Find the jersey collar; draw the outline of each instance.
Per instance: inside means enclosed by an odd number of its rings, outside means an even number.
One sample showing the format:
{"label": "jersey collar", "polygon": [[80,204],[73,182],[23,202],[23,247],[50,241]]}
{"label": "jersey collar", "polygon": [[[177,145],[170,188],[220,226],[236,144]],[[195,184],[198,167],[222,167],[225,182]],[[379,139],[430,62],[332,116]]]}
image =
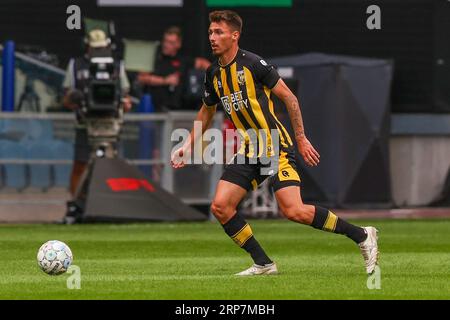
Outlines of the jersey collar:
{"label": "jersey collar", "polygon": [[241,52],[241,50],[239,47],[233,59],[226,65],[222,65],[219,60],[219,59],[217,60],[218,64],[221,68],[226,68],[231,65],[235,62],[238,56]]}

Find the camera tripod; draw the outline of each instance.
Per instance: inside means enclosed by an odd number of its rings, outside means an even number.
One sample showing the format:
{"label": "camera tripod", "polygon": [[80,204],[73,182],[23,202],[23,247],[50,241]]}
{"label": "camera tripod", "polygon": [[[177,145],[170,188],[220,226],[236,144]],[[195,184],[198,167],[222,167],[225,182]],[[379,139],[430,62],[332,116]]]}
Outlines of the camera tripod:
{"label": "camera tripod", "polygon": [[88,191],[92,176],[94,166],[97,159],[102,158],[107,158],[112,159],[117,157],[117,146],[120,131],[123,120],[120,116],[119,118],[87,118],[86,120],[88,136],[88,141],[91,151],[87,166],[81,177],[78,185],[72,200],[67,202],[67,212],[65,217],[63,223],[68,224],[72,224],[81,221],[83,217]]}

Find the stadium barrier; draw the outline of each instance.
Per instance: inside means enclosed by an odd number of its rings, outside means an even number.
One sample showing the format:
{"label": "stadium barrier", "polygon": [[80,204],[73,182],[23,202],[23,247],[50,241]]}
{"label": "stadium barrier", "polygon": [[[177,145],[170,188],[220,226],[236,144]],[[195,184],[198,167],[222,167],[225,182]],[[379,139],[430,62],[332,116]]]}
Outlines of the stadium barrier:
{"label": "stadium barrier", "polygon": [[[9,189],[22,191],[28,188],[39,189],[44,192],[49,192],[55,187],[68,187],[73,154],[75,131],[75,118],[73,114],[65,113],[0,113],[0,178],[2,189]],[[216,184],[222,174],[222,165],[215,165],[199,164],[187,166],[182,170],[174,170],[170,165],[170,157],[172,148],[177,142],[170,141],[172,132],[176,127],[190,130],[197,112],[172,112],[163,114],[126,114],[118,148],[120,157],[141,168],[147,168],[150,173],[149,179],[189,204],[209,204],[214,194]],[[140,158],[140,147],[141,129],[150,126],[154,130],[145,132],[152,133],[152,151],[149,158]],[[223,114],[219,112],[211,126],[221,130],[223,121]],[[196,183],[185,183],[191,181]]]}
{"label": "stadium barrier", "polygon": [[390,152],[390,167],[394,204],[399,207],[410,206],[426,206],[442,197],[449,199],[449,194],[442,195],[445,186],[446,180],[450,172],[450,115],[446,114],[397,114],[392,116],[391,121]]}

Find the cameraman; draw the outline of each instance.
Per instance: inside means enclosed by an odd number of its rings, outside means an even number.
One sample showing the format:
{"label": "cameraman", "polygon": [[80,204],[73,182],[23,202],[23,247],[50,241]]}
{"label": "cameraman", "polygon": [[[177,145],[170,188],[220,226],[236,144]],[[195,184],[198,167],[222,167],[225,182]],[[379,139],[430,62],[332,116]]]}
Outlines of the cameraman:
{"label": "cameraman", "polygon": [[[87,40],[86,53],[82,56],[77,58],[73,58],[69,61],[63,85],[65,92],[63,103],[64,107],[74,111],[76,114],[77,121],[76,126],[74,158],[70,182],[70,193],[74,196],[81,177],[87,166],[91,152],[91,149],[88,142],[88,137],[86,125],[82,120],[80,107],[85,103],[83,93],[89,84],[89,74],[90,58],[94,50],[99,50],[110,47],[110,41],[103,30],[96,29],[89,32]],[[122,105],[125,112],[130,110],[132,106],[131,99],[128,94],[130,86],[122,61],[120,61],[117,70],[119,74],[121,90],[123,94]]]}

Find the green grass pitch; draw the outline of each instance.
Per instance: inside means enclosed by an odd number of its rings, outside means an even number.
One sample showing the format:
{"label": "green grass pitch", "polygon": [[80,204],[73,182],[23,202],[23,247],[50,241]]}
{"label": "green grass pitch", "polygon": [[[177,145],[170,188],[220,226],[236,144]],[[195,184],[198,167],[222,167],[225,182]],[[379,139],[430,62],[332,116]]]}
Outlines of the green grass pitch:
{"label": "green grass pitch", "polygon": [[[267,220],[262,221],[250,221],[256,237],[279,267],[280,275],[245,278],[239,278],[232,275],[252,265],[251,259],[226,236],[219,224],[211,222],[199,223],[109,224],[64,226],[58,225],[0,225],[0,299],[450,299],[450,220],[399,220],[357,221],[358,225],[375,225],[380,231],[380,247],[381,289],[368,290],[362,257],[357,246],[350,240],[343,236],[322,232],[284,220]],[[64,241],[71,247],[74,255],[74,264],[81,268],[81,290],[70,290],[65,287],[69,275],[49,276],[37,268],[36,257],[37,251],[41,244],[52,239]]]}

